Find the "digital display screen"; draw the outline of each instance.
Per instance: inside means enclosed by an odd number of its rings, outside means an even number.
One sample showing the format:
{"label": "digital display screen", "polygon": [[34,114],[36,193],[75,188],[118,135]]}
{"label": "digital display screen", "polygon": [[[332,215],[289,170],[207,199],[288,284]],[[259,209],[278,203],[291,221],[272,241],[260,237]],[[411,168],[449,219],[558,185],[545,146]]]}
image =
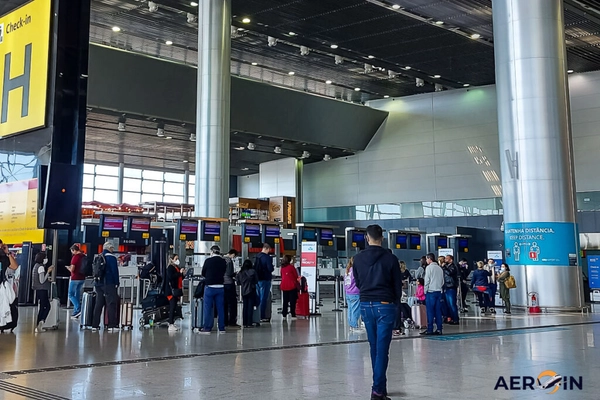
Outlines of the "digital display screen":
{"label": "digital display screen", "polygon": [[468,239],[464,238],[463,239],[459,239],[459,248],[462,249],[468,248]]}
{"label": "digital display screen", "polygon": [[322,229],[321,232],[321,239],[325,241],[333,241],[333,230],[329,229]]}
{"label": "digital display screen", "polygon": [[186,221],[182,220],[181,223],[181,229],[180,234],[184,234],[185,235],[190,234],[194,235],[198,233],[198,221]]}
{"label": "digital display screen", "polygon": [[407,239],[408,241],[407,235],[403,234],[400,234],[396,236],[396,244],[400,246],[400,248],[406,249],[407,247]]}
{"label": "digital display screen", "polygon": [[213,236],[220,236],[221,228],[221,224],[217,222],[208,222],[204,223],[204,235]]}
{"label": "digital display screen", "polygon": [[411,235],[410,237],[410,241],[411,247],[416,246],[420,246],[421,244],[421,237],[418,235]]}
{"label": "digital display screen", "polygon": [[365,241],[365,234],[361,232],[353,232],[352,237],[352,242],[360,243]]}
{"label": "digital display screen", "polygon": [[151,221],[149,218],[131,218],[130,221],[129,227],[129,231],[134,232],[148,232],[150,231]]}
{"label": "digital display screen", "polygon": [[315,241],[316,239],[316,229],[312,228],[304,228],[303,230],[303,234],[302,239],[308,241]]}
{"label": "digital display screen", "polygon": [[258,225],[246,225],[245,228],[245,236],[248,237],[260,237],[260,226]]}
{"label": "digital display screen", "polygon": [[437,246],[441,248],[447,248],[448,242],[448,238],[446,237],[438,237],[437,242]]}
{"label": "digital display screen", "polygon": [[103,219],[103,223],[102,230],[105,231],[123,231],[124,222],[124,218],[119,216],[104,216]]}
{"label": "digital display screen", "polygon": [[265,236],[268,238],[279,238],[280,236],[280,228],[277,226],[266,226],[265,229]]}

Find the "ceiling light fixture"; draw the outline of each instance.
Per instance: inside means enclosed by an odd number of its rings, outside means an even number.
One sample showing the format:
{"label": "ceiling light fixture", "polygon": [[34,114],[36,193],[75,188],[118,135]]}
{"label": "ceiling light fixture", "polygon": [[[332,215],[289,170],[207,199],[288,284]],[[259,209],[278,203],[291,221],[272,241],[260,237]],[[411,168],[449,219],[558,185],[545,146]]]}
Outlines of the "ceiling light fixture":
{"label": "ceiling light fixture", "polygon": [[189,161],[188,160],[184,160],[181,162],[185,163],[189,163]]}
{"label": "ceiling light fixture", "polygon": [[113,26],[112,29],[113,32],[121,32],[121,28],[117,26]]}
{"label": "ceiling light fixture", "polygon": [[292,76],[295,75],[295,72],[291,71],[287,73],[289,74],[288,75]]}
{"label": "ceiling light fixture", "polygon": [[416,78],[416,87],[424,87],[425,83],[423,79],[419,78]]}
{"label": "ceiling light fixture", "polygon": [[337,44],[333,44],[329,47],[332,49],[337,49],[339,46]]}
{"label": "ceiling light fixture", "polygon": [[197,7],[198,5],[198,3],[196,2],[192,2],[189,4],[193,7]]}
{"label": "ceiling light fixture", "polygon": [[393,72],[395,71],[389,70],[388,71],[388,77],[389,79],[393,79],[397,77],[397,73]]}
{"label": "ceiling light fixture", "polygon": [[[187,22],[189,23],[193,23],[197,21],[197,16],[191,13],[187,13]],[[234,28],[233,27],[232,32],[236,29]]]}
{"label": "ceiling light fixture", "polygon": [[371,55],[370,56],[369,54],[368,59],[374,59],[375,57]]}
{"label": "ceiling light fixture", "polygon": [[302,157],[300,158],[306,159],[310,157],[311,156],[310,152],[309,152],[305,150],[304,152],[303,150]]}
{"label": "ceiling light fixture", "polygon": [[279,154],[283,153],[282,152],[282,148],[280,146],[276,146],[274,149],[274,153]]}
{"label": "ceiling light fixture", "polygon": [[195,142],[196,140],[196,135],[195,133],[191,133],[189,139],[190,141]]}
{"label": "ceiling light fixture", "polygon": [[164,43],[167,45],[171,45],[174,43],[172,41],[168,40]]}
{"label": "ceiling light fixture", "polygon": [[365,74],[367,74],[373,72],[374,66],[370,64],[366,63],[364,65],[364,70]]}
{"label": "ceiling light fixture", "polygon": [[255,150],[256,146],[254,143],[250,142],[249,144],[248,142],[247,149],[251,151]]}
{"label": "ceiling light fixture", "polygon": [[439,84],[435,84],[435,92],[440,92],[444,90],[443,86]]}
{"label": "ceiling light fixture", "polygon": [[329,161],[333,158],[328,154],[325,154],[323,160],[324,161]]}
{"label": "ceiling light fixture", "polygon": [[163,124],[159,124],[157,130],[157,136],[160,137],[164,137],[165,135],[165,131],[164,126]]}
{"label": "ceiling light fixture", "polygon": [[165,137],[166,140],[170,140],[173,138],[170,136]]}
{"label": "ceiling light fixture", "polygon": [[126,124],[124,120],[118,122],[118,131],[121,132],[125,132],[126,130]]}
{"label": "ceiling light fixture", "polygon": [[159,5],[152,1],[148,1],[148,7],[150,12],[154,12],[158,11]]}
{"label": "ceiling light fixture", "polygon": [[409,66],[405,66],[404,69],[407,70],[411,70],[411,67]]}
{"label": "ceiling light fixture", "polygon": [[325,83],[328,85],[332,84],[333,82],[331,80],[327,80]]}
{"label": "ceiling light fixture", "polygon": [[289,32],[288,35],[291,36],[296,36],[296,33],[294,32]]}
{"label": "ceiling light fixture", "polygon": [[389,95],[384,95],[385,100],[386,99],[390,97]]}
{"label": "ceiling light fixture", "polygon": [[234,147],[234,149],[238,151],[242,151],[246,149],[245,148],[244,146],[240,146],[238,147]]}
{"label": "ceiling light fixture", "polygon": [[278,41],[277,40],[276,38],[269,36],[268,37],[268,46],[270,47],[274,47],[276,46]]}
{"label": "ceiling light fixture", "polygon": [[397,4],[393,4],[395,5],[392,5],[392,9],[397,10],[401,8],[401,6]]}
{"label": "ceiling light fixture", "polygon": [[246,17],[242,19],[242,23],[247,24],[249,24],[251,21],[251,19],[247,17]]}
{"label": "ceiling light fixture", "polygon": [[439,20],[434,23],[439,26],[444,25],[444,22]]}
{"label": "ceiling light fixture", "polygon": [[247,167],[245,167],[240,169],[243,171],[247,171],[250,169]]}
{"label": "ceiling light fixture", "polygon": [[566,72],[569,74],[575,73],[574,72],[574,70],[570,69]]}
{"label": "ceiling light fixture", "polygon": [[252,62],[251,64],[252,66],[256,66],[259,64],[256,62]]}
{"label": "ceiling light fixture", "polygon": [[462,85],[464,86],[462,87],[470,87],[470,84],[466,83]]}
{"label": "ceiling light fixture", "polygon": [[441,77],[441,75],[433,75],[433,78],[438,79],[442,78]]}
{"label": "ceiling light fixture", "polygon": [[471,35],[470,38],[474,40],[476,40],[482,37],[481,36],[481,35],[477,33],[475,33]]}
{"label": "ceiling light fixture", "polygon": [[306,56],[310,53],[310,49],[308,47],[304,46],[300,46],[300,53],[302,56]]}
{"label": "ceiling light fixture", "polygon": [[342,57],[338,55],[337,54],[334,58],[335,62],[336,65],[340,65],[343,64],[344,60],[343,57]]}
{"label": "ceiling light fixture", "polygon": [[361,90],[362,89],[358,88],[353,89],[358,92],[361,91]]}

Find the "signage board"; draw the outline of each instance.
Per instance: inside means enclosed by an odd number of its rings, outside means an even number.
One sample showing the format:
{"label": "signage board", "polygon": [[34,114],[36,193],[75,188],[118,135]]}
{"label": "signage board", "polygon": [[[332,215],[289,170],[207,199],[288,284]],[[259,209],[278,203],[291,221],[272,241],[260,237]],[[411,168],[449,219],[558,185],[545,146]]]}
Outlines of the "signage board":
{"label": "signage board", "polygon": [[588,273],[589,285],[590,289],[600,289],[600,255],[587,255]]}
{"label": "signage board", "polygon": [[450,248],[441,248],[443,249],[438,249],[438,256],[448,256],[446,255],[454,256],[454,249]]}
{"label": "signage board", "polygon": [[51,33],[51,10],[52,0],[33,0],[5,15],[0,18],[0,138],[44,127],[46,123],[48,88],[50,43]]}
{"label": "signage board", "polygon": [[578,234],[576,224],[568,222],[528,222],[524,223],[505,223],[505,246],[506,260],[509,265],[554,266],[578,266]]}
{"label": "signage board", "polygon": [[301,259],[301,274],[306,278],[309,292],[314,293],[316,292],[317,280],[317,242],[302,242]]}
{"label": "signage board", "polygon": [[37,227],[37,223],[38,179],[32,180],[20,181],[0,184],[0,237],[4,243],[11,244],[20,244],[27,241],[36,244],[44,242],[44,230]]}

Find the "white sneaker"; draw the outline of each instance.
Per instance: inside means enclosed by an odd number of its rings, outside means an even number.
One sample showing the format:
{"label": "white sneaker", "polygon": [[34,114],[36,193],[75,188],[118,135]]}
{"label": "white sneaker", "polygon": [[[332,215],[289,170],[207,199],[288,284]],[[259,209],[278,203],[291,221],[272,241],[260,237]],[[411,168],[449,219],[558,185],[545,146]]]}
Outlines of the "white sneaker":
{"label": "white sneaker", "polygon": [[38,333],[46,332],[46,330],[47,329],[43,328],[44,321],[40,321],[35,329],[35,332]]}
{"label": "white sneaker", "polygon": [[362,333],[366,330],[364,328],[360,327],[356,328],[352,327],[350,327],[350,332],[355,333]]}
{"label": "white sneaker", "polygon": [[219,334],[223,334],[228,333],[224,330],[221,330],[223,331],[219,330],[218,332]]}
{"label": "white sneaker", "polygon": [[168,328],[168,331],[171,332],[176,332],[180,330],[180,329],[177,325],[173,324],[170,324]]}

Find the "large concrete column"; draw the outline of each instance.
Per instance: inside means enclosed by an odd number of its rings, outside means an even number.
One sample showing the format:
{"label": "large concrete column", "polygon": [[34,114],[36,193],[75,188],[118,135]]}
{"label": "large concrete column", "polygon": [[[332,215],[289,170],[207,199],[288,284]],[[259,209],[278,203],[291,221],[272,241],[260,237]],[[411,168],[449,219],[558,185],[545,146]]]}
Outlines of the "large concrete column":
{"label": "large concrete column", "polygon": [[[200,217],[228,218],[229,178],[230,162],[229,158],[230,136],[230,98],[231,16],[231,0],[204,0],[199,3],[199,42],[197,128],[195,179],[195,199],[196,215]],[[222,247],[227,247],[227,235],[222,233]]]}
{"label": "large concrete column", "polygon": [[541,307],[577,308],[582,306],[581,274],[578,265],[578,236],[576,222],[574,171],[565,46],[563,0],[493,0],[493,11],[499,131],[502,173],[505,231],[505,256],[519,287],[511,292],[511,299],[515,305],[527,305],[528,293],[537,291]]}

